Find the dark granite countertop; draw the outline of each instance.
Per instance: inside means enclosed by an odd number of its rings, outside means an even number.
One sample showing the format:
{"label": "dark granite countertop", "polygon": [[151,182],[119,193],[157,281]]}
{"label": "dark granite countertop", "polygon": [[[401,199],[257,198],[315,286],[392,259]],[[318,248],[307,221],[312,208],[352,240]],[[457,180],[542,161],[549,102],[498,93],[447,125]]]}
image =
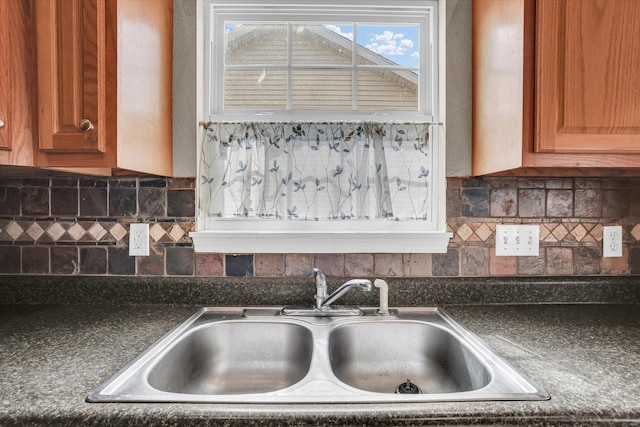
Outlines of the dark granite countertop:
{"label": "dark granite countertop", "polygon": [[637,302],[628,304],[453,305],[444,307],[452,316],[551,394],[551,400],[530,402],[473,402],[455,403],[291,405],[86,403],[84,399],[89,391],[100,384],[172,328],[184,320],[197,309],[197,305],[108,305],[104,304],[0,305],[0,425],[341,425],[460,425],[483,424],[529,425],[640,424],[640,306]]}

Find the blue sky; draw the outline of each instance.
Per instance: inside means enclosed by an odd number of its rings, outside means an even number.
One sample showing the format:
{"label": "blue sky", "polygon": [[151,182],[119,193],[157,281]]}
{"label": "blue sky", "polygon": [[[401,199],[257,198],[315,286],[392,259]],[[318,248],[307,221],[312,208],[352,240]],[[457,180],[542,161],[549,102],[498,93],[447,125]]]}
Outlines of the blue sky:
{"label": "blue sky", "polygon": [[[401,26],[373,25],[359,24],[357,38],[359,44],[400,65],[407,66],[419,66],[419,61],[418,55],[419,49],[419,45],[418,26]],[[353,38],[353,25],[335,25],[327,24],[325,27],[352,40]]]}
{"label": "blue sky", "polygon": [[[419,66],[419,60],[418,56],[419,48],[419,33],[417,25],[397,26],[359,24],[357,38],[358,44],[402,66]],[[324,24],[324,27],[333,31],[353,41],[353,25],[335,24]],[[243,24],[225,24],[225,32],[232,31]]]}

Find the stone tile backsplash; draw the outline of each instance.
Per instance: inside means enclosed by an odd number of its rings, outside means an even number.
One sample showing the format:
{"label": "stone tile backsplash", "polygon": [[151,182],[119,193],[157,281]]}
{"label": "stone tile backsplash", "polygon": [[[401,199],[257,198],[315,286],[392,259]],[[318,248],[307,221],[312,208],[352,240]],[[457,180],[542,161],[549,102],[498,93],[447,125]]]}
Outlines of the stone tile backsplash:
{"label": "stone tile backsplash", "polygon": [[[493,276],[640,275],[640,178],[453,178],[448,180],[447,201],[447,226],[454,234],[446,254],[195,254],[188,233],[195,228],[195,179],[137,178],[0,178],[0,274],[75,275],[210,276],[258,276],[269,277],[310,275],[314,267],[322,268],[331,277],[375,276],[380,277]],[[501,223],[539,224],[540,228],[540,255],[536,257],[495,257],[495,226]],[[151,252],[149,257],[130,257],[128,253],[129,225],[135,222],[150,223]],[[604,225],[621,225],[623,229],[623,258],[602,258],[603,229]]]}

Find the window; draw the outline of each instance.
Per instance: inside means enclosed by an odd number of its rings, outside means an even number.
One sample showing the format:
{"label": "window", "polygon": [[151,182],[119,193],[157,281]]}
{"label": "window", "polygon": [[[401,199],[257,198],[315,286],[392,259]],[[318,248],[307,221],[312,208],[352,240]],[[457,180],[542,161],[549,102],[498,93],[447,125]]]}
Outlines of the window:
{"label": "window", "polygon": [[225,2],[213,0],[204,3],[204,76],[202,84],[206,123],[199,151],[198,232],[192,234],[197,251],[234,252],[445,252],[449,236],[444,230],[444,178],[440,167],[443,163],[439,142],[443,128],[439,123],[438,1],[433,0],[388,2],[376,1],[287,1],[255,3],[241,1]]}
{"label": "window", "polygon": [[213,121],[257,116],[256,120],[264,121],[268,113],[270,119],[310,118],[327,120],[346,117],[360,119],[372,115],[385,120],[424,120],[433,124],[437,100],[437,1],[409,1],[386,4],[380,1],[355,3],[267,2],[262,6],[240,2],[226,3],[210,0],[205,7],[205,27],[209,42],[205,50],[208,118]]}

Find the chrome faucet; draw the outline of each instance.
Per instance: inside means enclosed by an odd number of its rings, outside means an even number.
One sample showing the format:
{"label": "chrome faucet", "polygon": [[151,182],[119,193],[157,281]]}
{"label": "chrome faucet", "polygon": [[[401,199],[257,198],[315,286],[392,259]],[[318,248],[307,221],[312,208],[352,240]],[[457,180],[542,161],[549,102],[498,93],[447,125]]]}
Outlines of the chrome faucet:
{"label": "chrome faucet", "polygon": [[353,279],[346,282],[328,296],[328,288],[326,276],[320,269],[314,268],[313,271],[316,288],[314,307],[306,307],[290,306],[282,308],[282,314],[287,315],[310,316],[357,316],[362,314],[362,311],[357,307],[332,305],[335,301],[351,289],[359,289],[365,291],[371,291],[373,286],[370,280],[364,279]]}

